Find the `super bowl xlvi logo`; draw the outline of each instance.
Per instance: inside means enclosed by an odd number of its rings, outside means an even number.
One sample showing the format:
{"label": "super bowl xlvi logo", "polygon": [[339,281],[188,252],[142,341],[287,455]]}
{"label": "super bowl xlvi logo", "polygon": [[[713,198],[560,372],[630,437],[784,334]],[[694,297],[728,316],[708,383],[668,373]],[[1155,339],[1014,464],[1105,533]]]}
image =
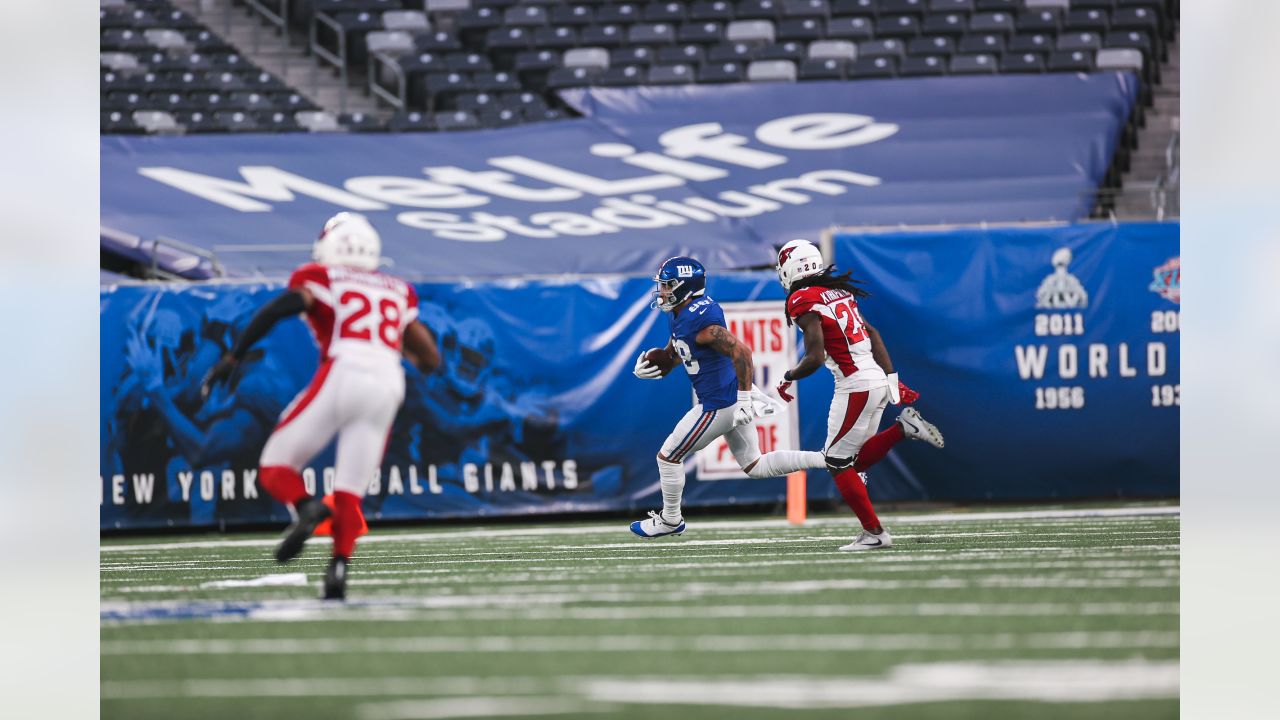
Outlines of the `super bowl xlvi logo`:
{"label": "super bowl xlvi logo", "polygon": [[693,267],[690,265],[678,265],[677,268],[678,277],[683,278],[689,278],[693,277]]}
{"label": "super bowl xlvi logo", "polygon": [[1051,259],[1054,271],[1042,281],[1036,293],[1036,308],[1057,310],[1080,309],[1088,306],[1088,294],[1077,277],[1068,271],[1068,267],[1074,258],[1069,248],[1063,247],[1054,252]]}
{"label": "super bowl xlvi logo", "polygon": [[1171,258],[1153,270],[1154,279],[1147,289],[1176,304],[1180,304],[1180,256]]}

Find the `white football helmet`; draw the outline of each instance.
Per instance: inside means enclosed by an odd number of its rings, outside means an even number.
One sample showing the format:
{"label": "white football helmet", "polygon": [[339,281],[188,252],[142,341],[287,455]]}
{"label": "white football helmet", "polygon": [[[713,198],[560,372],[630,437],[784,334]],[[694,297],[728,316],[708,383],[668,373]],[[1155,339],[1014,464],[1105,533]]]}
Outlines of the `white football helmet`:
{"label": "white football helmet", "polygon": [[789,291],[794,283],[803,278],[819,274],[827,269],[820,251],[810,240],[796,239],[788,242],[781,248],[778,255],[776,267],[780,281],[784,288]]}
{"label": "white football helmet", "polygon": [[315,262],[325,265],[342,266],[368,271],[377,270],[381,259],[381,245],[380,236],[365,217],[359,213],[341,212],[330,218],[314,244],[312,257]]}

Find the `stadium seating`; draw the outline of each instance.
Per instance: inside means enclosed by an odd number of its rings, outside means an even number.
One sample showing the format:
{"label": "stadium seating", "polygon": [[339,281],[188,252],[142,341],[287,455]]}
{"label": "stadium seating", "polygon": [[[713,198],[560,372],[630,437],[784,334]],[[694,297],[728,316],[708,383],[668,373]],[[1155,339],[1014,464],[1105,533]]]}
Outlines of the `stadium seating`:
{"label": "stadium seating", "polygon": [[[341,69],[398,112],[394,127],[484,127],[546,117],[545,110],[562,108],[556,91],[581,86],[828,80],[947,74],[1134,71],[1144,79],[1144,100],[1159,80],[1159,64],[1177,30],[1177,0],[634,0],[294,0],[286,5],[289,25],[318,58]],[[216,126],[217,113],[232,98],[232,108],[256,113],[320,110],[304,99],[284,103],[278,95],[291,92],[282,82],[258,68],[193,17],[161,0],[115,0],[101,8],[102,132],[136,132],[151,126],[167,132],[228,132],[242,126]],[[537,93],[545,106],[533,119],[520,110],[473,113],[465,122],[455,122],[459,99],[471,93]],[[188,128],[174,115],[176,128],[153,122],[144,125],[126,114],[142,111],[204,113]],[[340,119],[340,124],[358,132],[372,129],[371,117]],[[236,92],[262,92],[261,100],[246,104]],[[267,129],[291,127],[296,123],[270,122]],[[206,103],[216,93],[219,104]]]}

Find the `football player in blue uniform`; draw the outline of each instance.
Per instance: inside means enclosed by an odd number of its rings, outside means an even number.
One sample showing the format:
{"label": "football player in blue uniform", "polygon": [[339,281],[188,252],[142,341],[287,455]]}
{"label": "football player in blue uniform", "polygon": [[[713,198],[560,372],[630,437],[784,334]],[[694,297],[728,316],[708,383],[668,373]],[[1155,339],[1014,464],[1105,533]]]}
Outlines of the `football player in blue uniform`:
{"label": "football player in blue uniform", "polygon": [[[706,271],[702,264],[690,257],[678,256],[664,262],[653,279],[657,283],[651,307],[669,313],[670,337],[666,350],[678,357],[691,382],[698,402],[685,414],[663,444],[657,458],[664,510],[649,512],[649,518],[631,524],[630,529],[636,535],[647,538],[681,534],[687,528],[681,513],[681,501],[685,480],[683,460],[723,435],[735,459],[750,478],[778,477],[800,469],[825,467],[825,458],[820,452],[776,451],[761,456],[757,431],[752,425],[756,416],[752,402],[753,363],[750,350],[727,329],[724,313],[719,304],[706,294]],[[658,380],[664,375],[661,369],[648,361],[643,351],[632,372],[641,379]]]}

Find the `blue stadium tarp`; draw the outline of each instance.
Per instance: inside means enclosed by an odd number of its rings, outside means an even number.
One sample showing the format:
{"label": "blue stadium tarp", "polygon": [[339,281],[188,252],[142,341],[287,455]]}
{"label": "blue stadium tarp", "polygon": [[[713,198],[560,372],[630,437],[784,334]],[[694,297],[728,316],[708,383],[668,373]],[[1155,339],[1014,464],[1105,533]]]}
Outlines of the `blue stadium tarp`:
{"label": "blue stadium tarp", "polygon": [[1103,178],[1136,96],[1137,80],[1129,73],[1100,73],[676,88],[589,89],[565,94],[587,118],[468,133],[336,135],[311,134],[162,137],[107,136],[102,139],[102,224],[146,238],[162,236],[217,250],[229,270],[281,276],[306,257],[306,248],[327,216],[343,209],[366,212],[383,233],[386,252],[399,272],[413,279],[559,273],[648,272],[674,253],[695,253],[714,271],[772,264],[772,245],[834,225],[928,224],[1081,218],[1088,211],[1090,193]]}

